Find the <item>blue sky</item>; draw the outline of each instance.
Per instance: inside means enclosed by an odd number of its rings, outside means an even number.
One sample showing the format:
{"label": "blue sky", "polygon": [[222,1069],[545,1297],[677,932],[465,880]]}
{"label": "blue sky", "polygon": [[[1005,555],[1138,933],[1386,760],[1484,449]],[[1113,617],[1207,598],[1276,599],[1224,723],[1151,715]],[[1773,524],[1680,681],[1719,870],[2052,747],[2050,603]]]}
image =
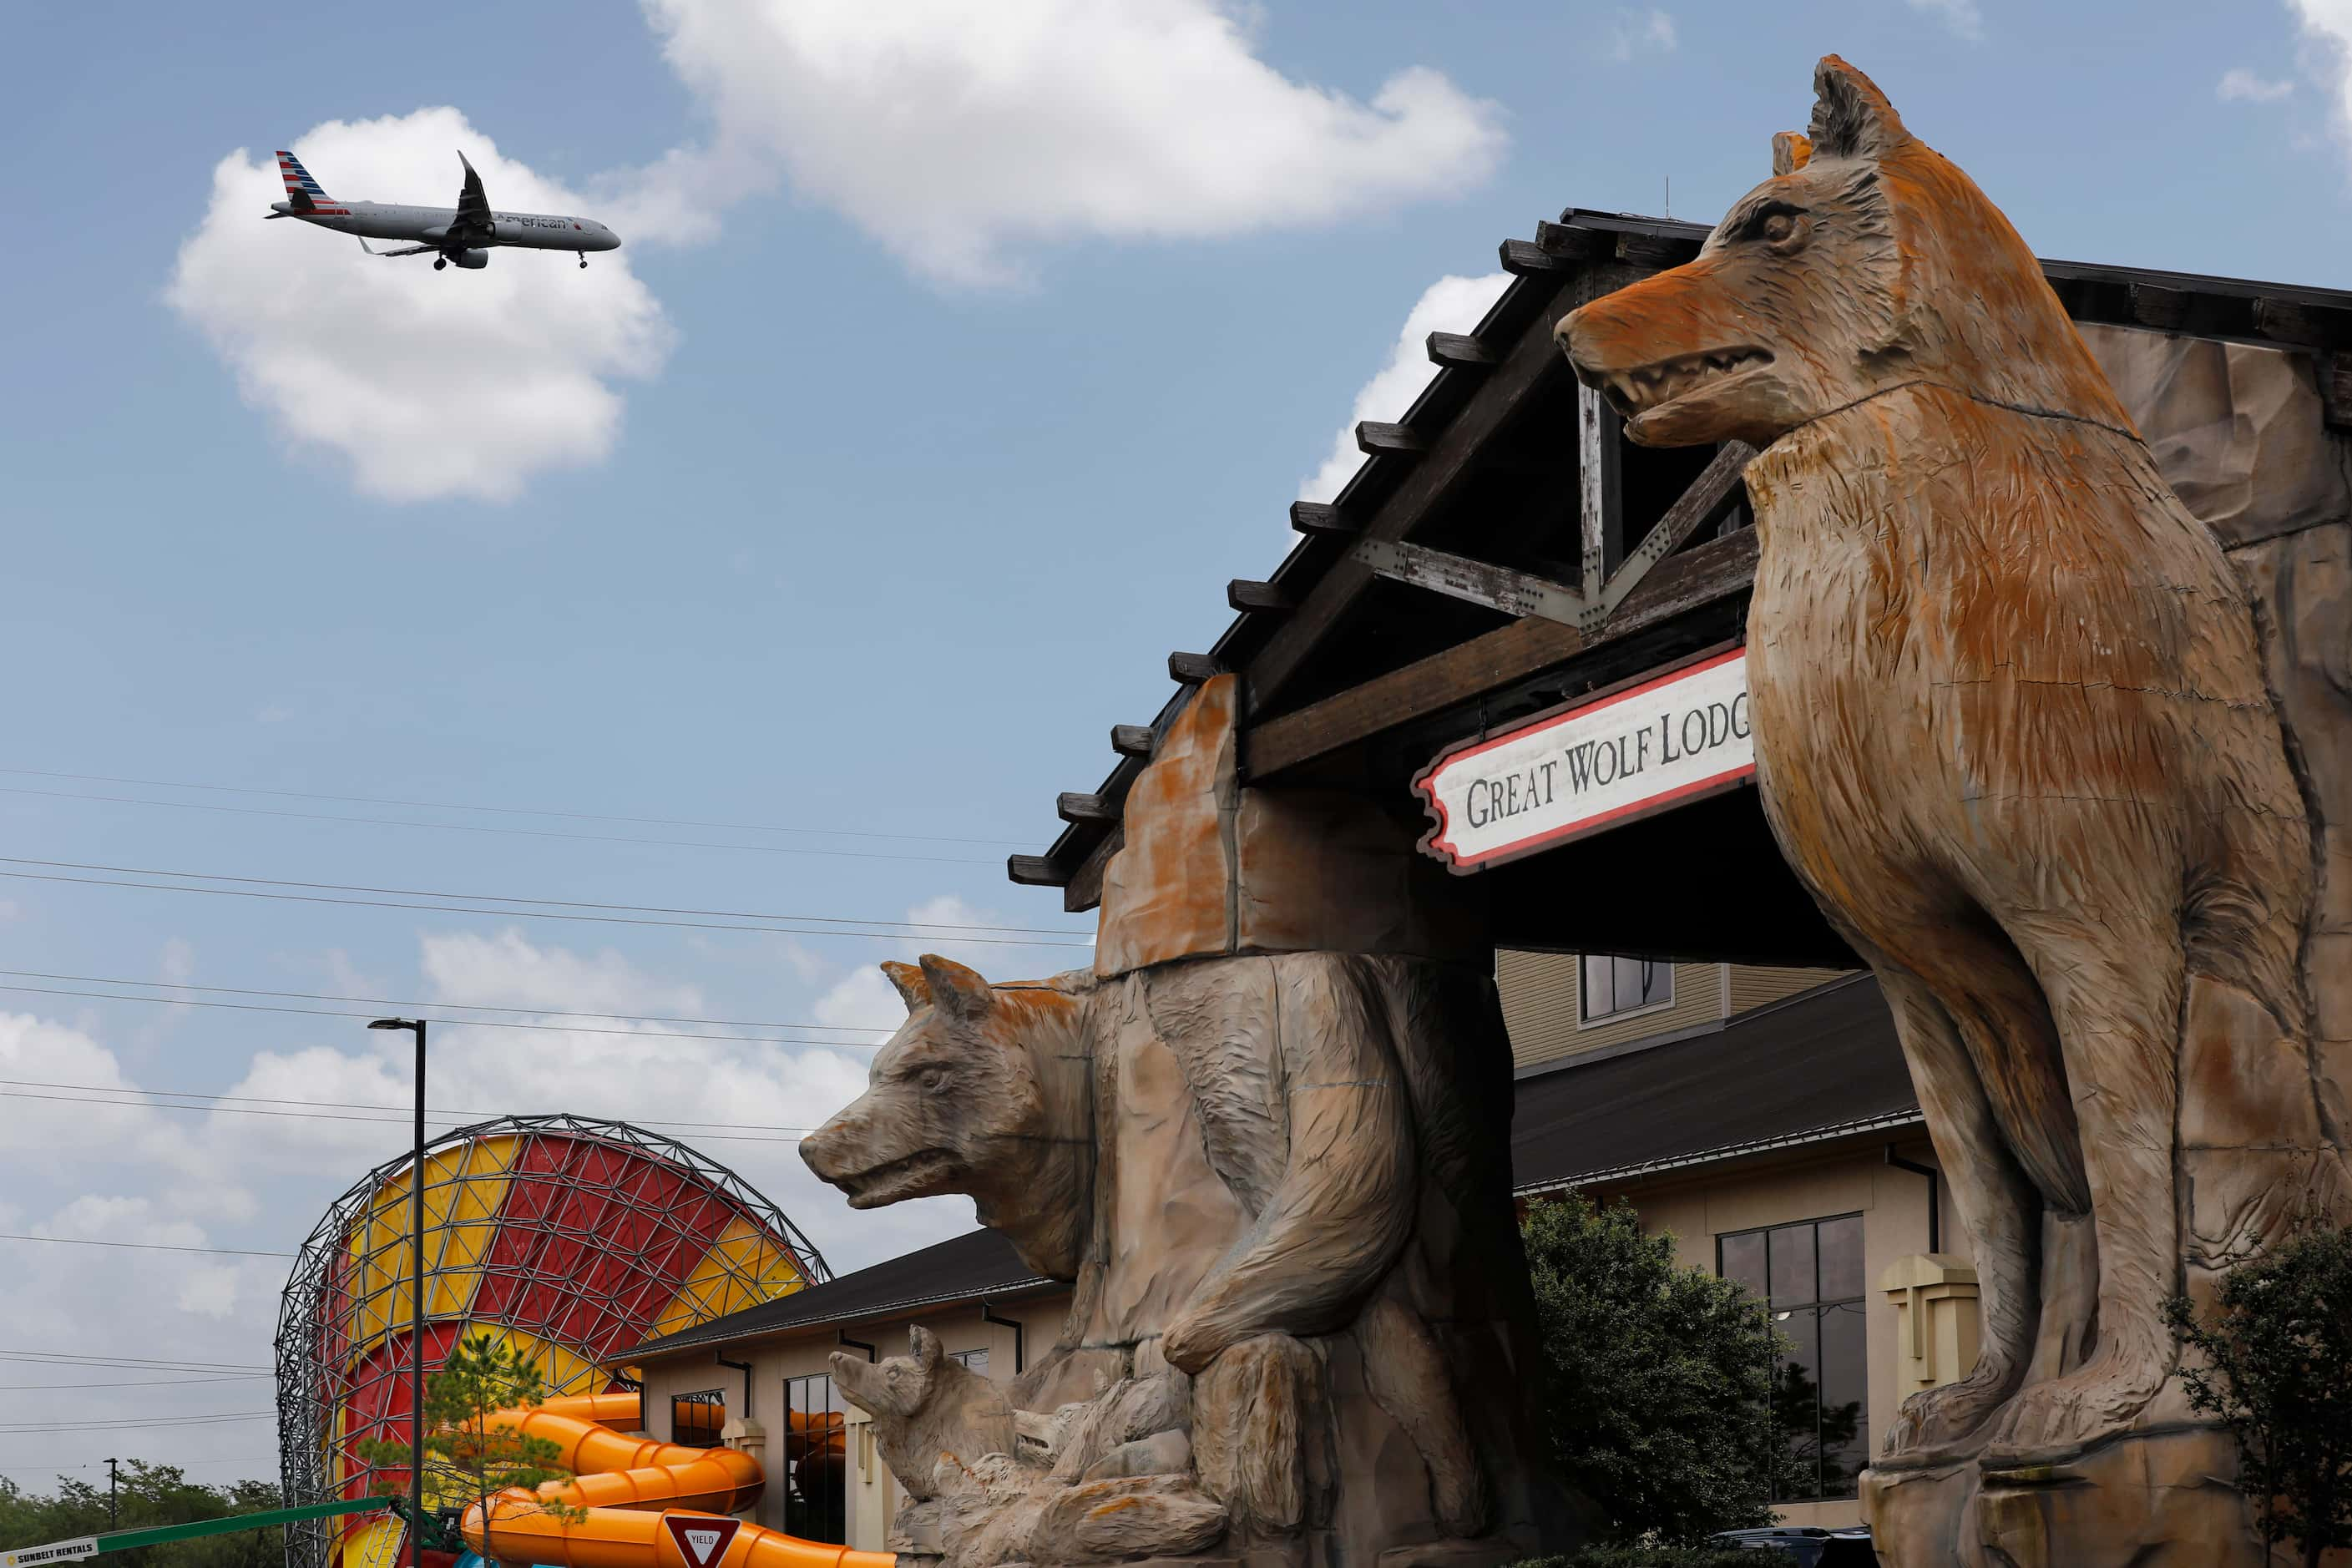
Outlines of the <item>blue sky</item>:
{"label": "blue sky", "polygon": [[[0,857],[320,882],[1077,932],[1053,895],[1007,886],[1001,856],[1051,838],[1053,794],[1100,777],[1110,723],[1146,721],[1165,696],[1164,655],[1215,637],[1227,577],[1266,575],[1290,544],[1283,515],[1352,416],[1401,407],[1421,373],[1397,345],[1486,298],[1496,244],[1575,204],[1709,218],[1765,173],[1770,132],[1805,123],[1811,61],[1833,48],[1874,74],[1917,132],[1971,172],[2046,256],[2349,286],[2343,18],[2322,5],[1263,5],[1227,27],[1206,0],[1055,9],[656,0],[650,5],[18,7],[0,78],[0,195],[21,226],[0,265],[10,309],[0,396],[12,593],[0,656],[16,672],[0,771]],[[1008,979],[1076,963],[1083,949],[740,933],[263,900],[0,877],[0,967],[54,974],[517,1007],[882,1026],[891,1005],[868,965],[935,947]],[[289,1251],[337,1191],[402,1142],[397,1125],[91,1105],[66,1083],[372,1106],[402,1098],[401,1071],[352,1021],[1,992],[0,1232]],[[436,1061],[452,1109],[579,1110],[780,1129],[820,1120],[854,1089],[865,1051],[674,1039],[652,1025],[623,1037],[453,1029]],[[283,1261],[0,1242],[0,1350],[263,1363]],[[464,144],[505,206],[563,200],[623,229],[627,248],[591,263],[502,255],[478,275],[367,258],[343,238],[261,221],[271,148],[293,143],[338,196],[446,202]],[[141,1429],[143,1414],[263,1410],[268,1383],[119,1392],[13,1388],[138,1375],[1,1362],[0,1471],[27,1480],[111,1453],[203,1463],[205,1479],[273,1472],[267,1421]],[[962,1228],[968,1204],[854,1217],[777,1142],[710,1141],[850,1268]],[[316,800],[313,795],[828,830],[792,834]],[[130,1429],[22,1430],[49,1417],[132,1422]]]}

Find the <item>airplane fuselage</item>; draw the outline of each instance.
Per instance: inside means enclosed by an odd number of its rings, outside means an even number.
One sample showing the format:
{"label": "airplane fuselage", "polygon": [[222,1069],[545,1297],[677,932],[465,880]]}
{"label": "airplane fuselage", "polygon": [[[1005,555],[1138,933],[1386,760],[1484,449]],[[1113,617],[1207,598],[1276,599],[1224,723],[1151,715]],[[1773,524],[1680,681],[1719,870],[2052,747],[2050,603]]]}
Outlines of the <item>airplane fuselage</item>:
{"label": "airplane fuselage", "polygon": [[488,238],[477,228],[457,231],[457,209],[352,201],[335,204],[348,210],[336,214],[298,211],[287,202],[271,203],[273,211],[326,229],[362,237],[431,245],[497,246],[574,252],[604,251],[619,247],[620,237],[595,220],[568,216],[493,211]]}

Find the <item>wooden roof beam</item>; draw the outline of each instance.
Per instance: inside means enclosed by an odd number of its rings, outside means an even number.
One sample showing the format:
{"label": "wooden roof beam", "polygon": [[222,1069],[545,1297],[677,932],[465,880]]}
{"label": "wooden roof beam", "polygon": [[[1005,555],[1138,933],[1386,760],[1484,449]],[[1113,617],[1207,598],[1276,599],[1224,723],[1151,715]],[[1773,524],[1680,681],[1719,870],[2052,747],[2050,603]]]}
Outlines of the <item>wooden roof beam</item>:
{"label": "wooden roof beam", "polygon": [[1046,856],[1013,854],[1008,857],[1007,867],[1009,879],[1017,885],[1060,888],[1066,886],[1070,876]]}
{"label": "wooden roof beam", "polygon": [[1237,613],[1282,614],[1295,608],[1296,600],[1288,592],[1275,583],[1234,578],[1228,583],[1227,598],[1229,607]]}
{"label": "wooden roof beam", "polygon": [[1364,421],[1355,426],[1355,438],[1359,448],[1368,456],[1395,455],[1417,457],[1427,449],[1427,442],[1409,426],[1401,424]]}
{"label": "wooden roof beam", "polygon": [[1168,667],[1171,679],[1181,684],[1191,686],[1202,685],[1223,671],[1218,660],[1209,655],[1180,652],[1169,655]]}
{"label": "wooden roof beam", "polygon": [[1112,749],[1120,756],[1149,760],[1154,749],[1154,731],[1150,725],[1113,725],[1110,733]]}
{"label": "wooden roof beam", "polygon": [[1074,792],[1063,792],[1057,795],[1056,805],[1057,815],[1065,821],[1072,824],[1118,821],[1120,816],[1119,804],[1098,794]]}
{"label": "wooden roof beam", "polygon": [[1432,331],[1426,338],[1426,352],[1431,362],[1444,368],[1478,371],[1490,368],[1498,362],[1499,354],[1476,336],[1437,331]]}
{"label": "wooden roof beam", "polygon": [[1300,500],[1293,503],[1289,510],[1290,524],[1295,531],[1310,535],[1351,536],[1360,531],[1360,523],[1343,514],[1339,507],[1332,504]]}

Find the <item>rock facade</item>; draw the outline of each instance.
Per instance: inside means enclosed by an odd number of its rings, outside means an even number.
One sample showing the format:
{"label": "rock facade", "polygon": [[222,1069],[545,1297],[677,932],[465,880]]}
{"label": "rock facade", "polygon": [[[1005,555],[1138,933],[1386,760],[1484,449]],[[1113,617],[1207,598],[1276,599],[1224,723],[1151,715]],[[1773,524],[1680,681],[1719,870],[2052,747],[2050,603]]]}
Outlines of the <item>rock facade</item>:
{"label": "rock facade", "polygon": [[[923,1397],[940,1373],[934,1345],[876,1369],[836,1357],[841,1390],[868,1411],[911,1498],[893,1549],[958,1568],[1167,1559],[1338,1566],[1504,1563],[1571,1538],[1563,1510],[1529,1468],[1532,1309],[1508,1189],[1509,1052],[1470,892],[1417,857],[1412,828],[1342,796],[1303,800],[1240,788],[1234,776],[1235,681],[1223,676],[1200,690],[1129,794],[1124,848],[1108,870],[1096,967],[1045,982],[1000,987],[939,958],[892,969],[911,1016],[877,1058],[868,1092],[801,1146],[811,1167],[862,1206],[943,1192],[971,1193],[1035,1268],[1075,1283],[1073,1310],[1056,1345],[1006,1388]],[[1000,1452],[964,1451],[1009,1423],[1018,1440]]]}

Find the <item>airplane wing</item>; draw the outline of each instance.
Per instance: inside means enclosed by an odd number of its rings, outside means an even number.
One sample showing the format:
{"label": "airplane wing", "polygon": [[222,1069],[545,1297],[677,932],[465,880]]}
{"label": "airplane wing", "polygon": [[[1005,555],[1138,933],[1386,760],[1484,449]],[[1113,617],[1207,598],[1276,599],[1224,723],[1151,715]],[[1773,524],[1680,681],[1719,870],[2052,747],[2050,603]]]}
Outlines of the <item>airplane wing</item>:
{"label": "airplane wing", "polygon": [[441,250],[442,247],[436,245],[420,245],[382,252],[374,252],[362,237],[360,241],[363,249],[373,256],[384,258],[436,253]]}
{"label": "airplane wing", "polygon": [[456,221],[452,226],[453,230],[475,231],[487,237],[493,229],[493,217],[479,175],[460,151],[460,162],[464,168],[464,178],[457,202]]}

